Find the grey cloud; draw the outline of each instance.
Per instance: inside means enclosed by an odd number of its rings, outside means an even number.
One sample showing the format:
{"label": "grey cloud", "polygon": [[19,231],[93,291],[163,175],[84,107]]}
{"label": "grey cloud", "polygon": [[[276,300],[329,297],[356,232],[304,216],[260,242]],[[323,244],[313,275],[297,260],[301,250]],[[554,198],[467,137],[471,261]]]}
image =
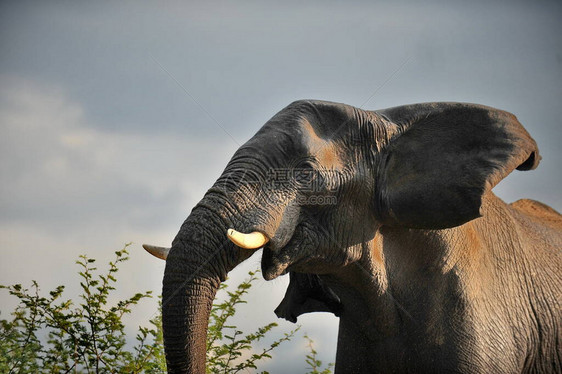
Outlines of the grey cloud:
{"label": "grey cloud", "polygon": [[[201,145],[191,144],[188,139],[152,136],[126,136],[99,131],[87,124],[80,106],[70,101],[58,90],[43,88],[20,79],[3,78],[0,93],[0,120],[3,124],[1,146],[0,176],[2,180],[0,202],[0,220],[4,222],[12,221],[46,225],[52,229],[61,228],[68,230],[103,222],[122,223],[142,229],[155,228],[176,223],[172,220],[186,213],[179,210],[187,192],[183,188],[183,176],[179,173],[183,161],[180,156],[199,158],[197,151]],[[176,149],[174,153],[158,157],[163,149]],[[204,166],[200,164],[195,166],[194,170]]]}

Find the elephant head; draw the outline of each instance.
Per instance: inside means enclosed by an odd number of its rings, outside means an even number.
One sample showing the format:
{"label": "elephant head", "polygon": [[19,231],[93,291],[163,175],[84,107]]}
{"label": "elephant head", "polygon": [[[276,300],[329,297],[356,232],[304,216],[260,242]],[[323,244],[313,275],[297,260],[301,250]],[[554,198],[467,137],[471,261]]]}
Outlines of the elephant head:
{"label": "elephant head", "polygon": [[303,281],[327,295],[316,302],[308,302],[305,294],[297,307],[292,299],[284,301],[277,312],[289,320],[310,310],[329,310],[337,313],[341,307],[337,296],[317,282],[317,275],[332,274],[367,255],[367,245],[383,225],[430,229],[449,228],[479,217],[483,195],[514,169],[533,169],[540,159],[534,142],[513,115],[496,109],[472,104],[446,103],[417,104],[376,111],[367,111],[342,104],[319,101],[296,101],[282,110],[271,119],[246,143],[238,149],[220,177],[195,207],[180,229],[170,250],[146,247],[167,261],[163,283],[163,327],[168,370],[172,372],[204,373],[205,369],[206,333],[210,309],[218,287],[232,269],[263,246],[262,271],[265,279],[270,280],[288,272],[311,275]]}

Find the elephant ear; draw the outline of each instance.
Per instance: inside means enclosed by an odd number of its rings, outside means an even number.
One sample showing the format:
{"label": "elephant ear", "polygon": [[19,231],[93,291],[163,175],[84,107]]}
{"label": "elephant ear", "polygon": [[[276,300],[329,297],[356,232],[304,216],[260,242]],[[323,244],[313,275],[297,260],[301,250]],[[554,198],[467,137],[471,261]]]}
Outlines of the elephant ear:
{"label": "elephant ear", "polygon": [[290,272],[290,282],[285,295],[282,301],[275,311],[276,315],[289,321],[295,323],[300,315],[313,312],[333,312],[336,316],[340,316],[342,306],[339,297],[326,285],[323,282],[319,276],[315,274],[299,273]]}
{"label": "elephant ear", "polygon": [[398,127],[398,132],[381,153],[381,162],[376,181],[376,214],[383,224],[425,229],[439,229],[457,226],[481,216],[482,196],[515,169],[522,170],[535,169],[540,160],[536,143],[512,114],[492,108],[473,104],[451,103],[427,103],[392,108],[375,112]]}

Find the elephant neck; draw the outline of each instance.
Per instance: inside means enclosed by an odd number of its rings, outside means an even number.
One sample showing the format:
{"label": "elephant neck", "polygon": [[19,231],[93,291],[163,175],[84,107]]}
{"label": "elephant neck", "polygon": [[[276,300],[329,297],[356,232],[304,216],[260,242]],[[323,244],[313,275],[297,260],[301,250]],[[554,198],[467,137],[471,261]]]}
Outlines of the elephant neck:
{"label": "elephant neck", "polygon": [[[382,372],[415,372],[415,368],[407,366],[418,360],[421,364],[429,359],[422,356],[414,357],[418,352],[415,347],[422,346],[429,357],[440,357],[443,342],[450,338],[446,334],[446,326],[450,315],[462,315],[461,309],[465,307],[464,296],[457,274],[453,271],[443,273],[441,269],[448,263],[437,260],[446,258],[447,250],[442,248],[440,256],[436,254],[424,260],[420,254],[410,254],[410,259],[397,250],[399,236],[409,235],[407,231],[388,232],[382,229],[370,242],[364,244],[366,251],[361,259],[349,265],[338,274],[326,276],[331,279],[326,282],[340,298],[344,306],[340,318],[336,371],[340,368],[354,368],[354,372],[370,372],[373,367],[383,368]],[[425,240],[437,240],[423,237],[429,233],[411,233],[410,250],[418,250]],[[412,357],[410,364],[388,358],[397,356]],[[353,361],[359,357],[363,359]]]}
{"label": "elephant neck", "polygon": [[[345,308],[340,318],[343,324],[352,325],[368,340],[374,342],[404,334],[433,319],[441,319],[443,315],[433,313],[433,309],[440,311],[452,305],[445,299],[460,300],[465,297],[459,278],[464,270],[463,266],[457,267],[462,256],[457,253],[465,250],[447,240],[450,235],[460,235],[449,230],[416,230],[382,227],[373,239],[363,245],[362,257],[357,261],[343,268],[336,274],[328,276],[326,281],[341,299],[343,304],[352,307]],[[468,226],[457,229],[465,234],[472,229]]]}

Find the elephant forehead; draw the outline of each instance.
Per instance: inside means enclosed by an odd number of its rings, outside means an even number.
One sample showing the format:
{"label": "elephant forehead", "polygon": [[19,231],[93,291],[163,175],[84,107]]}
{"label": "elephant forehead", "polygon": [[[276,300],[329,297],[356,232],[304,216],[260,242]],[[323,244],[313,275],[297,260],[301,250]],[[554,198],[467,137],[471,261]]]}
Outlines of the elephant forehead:
{"label": "elephant forehead", "polygon": [[340,169],[343,167],[343,163],[336,146],[332,141],[319,136],[312,125],[307,121],[302,121],[301,125],[303,134],[303,140],[310,155],[314,157],[324,168],[331,169]]}

